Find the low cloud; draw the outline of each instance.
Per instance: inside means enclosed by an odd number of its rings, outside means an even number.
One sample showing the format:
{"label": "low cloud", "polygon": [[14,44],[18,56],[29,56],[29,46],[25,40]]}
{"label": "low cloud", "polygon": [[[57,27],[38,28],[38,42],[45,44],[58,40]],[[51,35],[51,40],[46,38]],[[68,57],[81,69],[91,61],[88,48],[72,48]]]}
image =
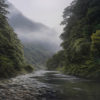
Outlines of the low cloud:
{"label": "low cloud", "polygon": [[57,49],[59,48],[60,40],[57,35],[58,33],[53,29],[52,29],[45,25],[44,24],[33,21],[32,21],[26,17],[11,4],[9,2],[9,11],[10,13],[8,15],[8,20],[10,24],[14,29],[15,31],[18,35],[22,42],[38,42],[52,44],[54,48],[54,45]]}

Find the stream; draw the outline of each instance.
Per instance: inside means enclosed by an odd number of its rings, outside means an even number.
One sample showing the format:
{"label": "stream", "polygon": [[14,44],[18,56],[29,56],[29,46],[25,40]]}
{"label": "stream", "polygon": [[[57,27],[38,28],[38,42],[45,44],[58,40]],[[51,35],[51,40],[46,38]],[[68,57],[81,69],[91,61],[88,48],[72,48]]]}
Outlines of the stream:
{"label": "stream", "polygon": [[18,76],[18,77],[0,81],[0,100],[100,100],[100,83],[95,81],[87,80],[75,77],[76,76],[65,75],[60,73],[56,71],[51,71],[41,70],[30,74]]}

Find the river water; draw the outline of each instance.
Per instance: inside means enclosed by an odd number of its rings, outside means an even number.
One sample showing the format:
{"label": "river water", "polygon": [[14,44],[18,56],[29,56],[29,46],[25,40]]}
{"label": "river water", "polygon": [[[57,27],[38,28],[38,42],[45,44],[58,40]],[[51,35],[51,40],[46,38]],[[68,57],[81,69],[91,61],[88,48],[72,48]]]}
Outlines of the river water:
{"label": "river water", "polygon": [[0,82],[0,100],[100,100],[100,83],[95,81],[87,80],[75,77],[75,76],[64,75],[59,73],[60,72],[54,71],[47,71],[41,70],[30,74],[18,76],[18,77],[7,80],[4,80]]}

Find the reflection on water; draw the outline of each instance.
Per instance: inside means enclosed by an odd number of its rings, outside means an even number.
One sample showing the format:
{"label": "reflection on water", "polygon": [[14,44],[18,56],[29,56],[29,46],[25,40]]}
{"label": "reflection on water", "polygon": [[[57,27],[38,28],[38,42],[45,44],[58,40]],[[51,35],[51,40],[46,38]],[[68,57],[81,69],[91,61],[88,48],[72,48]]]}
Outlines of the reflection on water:
{"label": "reflection on water", "polygon": [[52,71],[37,71],[34,73],[29,74],[25,75],[22,75],[15,78],[10,79],[0,82],[0,100],[100,100],[100,84],[98,82],[94,82],[89,80],[86,80],[74,77],[74,76],[65,75],[58,73],[60,72]]}
{"label": "reflection on water", "polygon": [[[52,94],[48,94],[48,92],[47,92],[48,99],[45,100],[99,100],[100,100],[100,84],[92,81],[82,79],[74,77],[75,76],[64,75],[57,73],[59,72],[48,71],[44,71],[43,70],[42,75],[37,75],[32,78],[38,79],[37,80],[37,81],[47,84],[47,86],[51,86],[51,91],[54,91],[50,93]],[[52,98],[52,99],[48,95],[55,95],[54,97],[55,99]],[[45,95],[46,97],[46,94]]]}

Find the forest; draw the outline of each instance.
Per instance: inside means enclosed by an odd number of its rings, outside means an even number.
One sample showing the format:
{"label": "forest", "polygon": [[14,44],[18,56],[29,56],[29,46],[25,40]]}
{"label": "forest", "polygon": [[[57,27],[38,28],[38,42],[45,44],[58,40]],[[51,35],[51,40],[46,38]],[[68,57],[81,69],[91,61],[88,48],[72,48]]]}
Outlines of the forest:
{"label": "forest", "polygon": [[[0,0],[0,100],[100,100],[100,41],[100,0]],[[64,8],[63,16],[61,18],[61,14]],[[61,22],[61,26],[57,24]],[[62,30],[63,27],[63,32]]]}
{"label": "forest", "polygon": [[[71,6],[66,7],[63,13],[63,20],[60,25],[64,25],[64,27],[63,32],[60,37],[63,41],[61,44],[62,49],[55,54],[51,57],[51,54],[48,49],[45,48],[44,45],[39,44],[39,46],[38,47],[32,44],[35,44],[33,43],[28,45],[24,43],[24,48],[23,46],[18,38],[17,34],[14,32],[13,28],[9,25],[7,15],[9,13],[7,10],[8,6],[5,2],[5,0],[0,0],[0,70],[0,77],[8,77],[17,75],[18,73],[22,73],[28,71],[26,70],[32,71],[33,67],[28,64],[39,65],[44,65],[46,60],[49,58],[46,65],[49,70],[58,70],[64,73],[78,76],[88,78],[98,79],[100,76],[100,4],[99,0],[89,0],[85,1],[81,0],[75,0],[69,5]],[[28,61],[24,60],[27,59]],[[22,18],[24,18],[23,15]]]}
{"label": "forest", "polygon": [[23,47],[21,43],[16,34],[12,28],[8,23],[8,18],[7,20],[6,14],[8,13],[10,13],[6,10],[8,6],[5,2],[5,0],[0,0],[0,78],[8,78],[14,76],[16,76],[18,74],[25,73],[29,71],[32,71],[33,68],[25,62],[24,56]]}
{"label": "forest", "polygon": [[62,49],[51,58],[48,60],[47,65],[48,69],[51,70],[59,70],[64,73],[72,75],[74,75],[82,77],[95,79],[99,79],[100,75],[100,1],[98,0],[74,0],[71,4],[70,6],[66,7],[63,13],[63,20],[61,23],[61,25],[65,25],[64,26],[63,32],[60,37],[63,41],[61,44]]}

